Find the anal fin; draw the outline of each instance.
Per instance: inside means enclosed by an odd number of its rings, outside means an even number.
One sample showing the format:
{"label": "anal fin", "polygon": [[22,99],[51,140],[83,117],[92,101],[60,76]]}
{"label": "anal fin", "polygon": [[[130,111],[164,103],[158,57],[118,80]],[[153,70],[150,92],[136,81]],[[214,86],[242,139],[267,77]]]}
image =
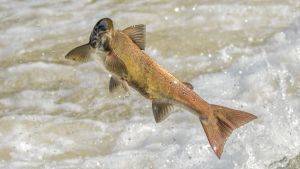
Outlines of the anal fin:
{"label": "anal fin", "polygon": [[120,80],[116,77],[112,76],[110,79],[109,86],[109,92],[111,93],[113,92],[121,85],[126,92],[129,90],[129,87],[126,81]]}
{"label": "anal fin", "polygon": [[158,123],[162,121],[168,117],[170,113],[170,111],[172,108],[172,104],[170,103],[158,100],[153,100],[152,105],[153,114],[155,119],[156,123]]}

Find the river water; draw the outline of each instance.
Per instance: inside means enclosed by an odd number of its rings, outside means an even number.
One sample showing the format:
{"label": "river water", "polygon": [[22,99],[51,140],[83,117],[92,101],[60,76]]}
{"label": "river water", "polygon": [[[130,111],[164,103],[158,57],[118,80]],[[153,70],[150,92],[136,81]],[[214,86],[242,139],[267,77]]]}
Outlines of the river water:
{"label": "river water", "polygon": [[[38,1],[0,0],[0,152],[0,168],[15,169],[53,168],[57,169],[76,168],[133,169],[149,168],[178,169],[202,169],[280,169],[284,168],[295,169],[300,167],[300,0],[185,0],[168,0],[134,1],[125,0],[103,1]],[[171,116],[161,124],[155,124],[151,109],[151,103],[132,89],[129,95],[121,91],[110,95],[108,91],[109,74],[103,71],[99,63],[94,60],[81,64],[65,60],[64,55],[71,49],[88,41],[90,32],[95,23],[104,16],[114,19],[116,29],[122,29],[135,24],[147,24],[146,52],[160,64],[181,80],[192,82],[197,93],[209,102],[243,110],[257,115],[258,119],[235,131],[228,140],[221,160],[217,159],[209,146],[205,134],[197,117],[182,108],[175,108]]]}

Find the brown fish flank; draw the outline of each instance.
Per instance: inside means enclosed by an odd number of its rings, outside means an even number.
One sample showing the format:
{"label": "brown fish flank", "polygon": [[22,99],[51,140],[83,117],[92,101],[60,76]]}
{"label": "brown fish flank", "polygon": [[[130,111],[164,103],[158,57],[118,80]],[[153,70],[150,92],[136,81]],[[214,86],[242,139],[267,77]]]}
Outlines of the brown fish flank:
{"label": "brown fish flank", "polygon": [[[202,99],[192,90],[184,85],[180,81],[159,65],[151,58],[141,50],[132,42],[130,38],[123,33],[118,31],[115,31],[112,38],[111,44],[110,44],[113,51],[117,55],[119,59],[123,61],[128,70],[128,78],[127,80],[130,84],[132,80],[140,88],[144,88],[149,95],[148,99],[164,99],[162,100],[170,99],[171,102],[175,101],[180,103],[187,107],[190,107],[198,112],[201,110],[209,110],[209,104]],[[202,113],[198,115],[204,116]],[[205,113],[206,111],[200,111]],[[205,115],[209,117],[209,114]],[[199,103],[201,103],[200,108]]]}

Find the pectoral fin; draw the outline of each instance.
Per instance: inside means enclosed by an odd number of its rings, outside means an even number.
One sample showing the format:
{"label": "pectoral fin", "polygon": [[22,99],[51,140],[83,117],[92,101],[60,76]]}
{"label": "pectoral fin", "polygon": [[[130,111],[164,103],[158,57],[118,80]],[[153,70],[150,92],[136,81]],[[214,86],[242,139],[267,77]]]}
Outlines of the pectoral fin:
{"label": "pectoral fin", "polygon": [[91,51],[90,46],[89,44],[84,44],[86,45],[82,45],[75,48],[70,51],[65,57],[66,59],[70,59],[75,61],[84,62],[89,61],[87,60],[91,57],[90,56]]}
{"label": "pectoral fin", "polygon": [[193,85],[191,83],[187,82],[182,82],[182,83],[192,90],[194,89]]}
{"label": "pectoral fin", "polygon": [[106,68],[110,71],[116,74],[121,77],[123,77],[127,75],[127,69],[125,65],[122,60],[118,59],[116,55],[112,53],[111,53],[106,56],[105,61],[104,63]]}
{"label": "pectoral fin", "polygon": [[162,121],[168,117],[170,113],[170,111],[172,108],[172,104],[158,100],[153,100],[152,105],[153,114],[155,119],[156,123],[158,123]]}
{"label": "pectoral fin", "polygon": [[110,79],[109,86],[109,92],[111,93],[121,85],[122,85],[123,89],[127,92],[129,89],[129,87],[126,81],[121,80],[116,77],[112,76]]}
{"label": "pectoral fin", "polygon": [[137,46],[142,50],[146,49],[145,48],[145,44],[146,34],[145,36],[146,29],[145,25],[141,24],[139,25],[137,25],[131,26],[123,30],[122,32],[128,35]]}

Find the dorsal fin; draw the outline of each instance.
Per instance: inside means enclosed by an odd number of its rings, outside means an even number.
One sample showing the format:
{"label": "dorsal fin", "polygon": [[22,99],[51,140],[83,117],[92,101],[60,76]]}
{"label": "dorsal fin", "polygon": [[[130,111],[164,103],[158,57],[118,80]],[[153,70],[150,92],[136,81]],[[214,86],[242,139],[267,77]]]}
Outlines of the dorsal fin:
{"label": "dorsal fin", "polygon": [[127,34],[138,47],[142,50],[146,49],[145,48],[145,44],[146,34],[145,35],[146,30],[146,26],[142,24],[138,24],[140,25],[134,25],[127,28],[122,31],[123,33]]}

